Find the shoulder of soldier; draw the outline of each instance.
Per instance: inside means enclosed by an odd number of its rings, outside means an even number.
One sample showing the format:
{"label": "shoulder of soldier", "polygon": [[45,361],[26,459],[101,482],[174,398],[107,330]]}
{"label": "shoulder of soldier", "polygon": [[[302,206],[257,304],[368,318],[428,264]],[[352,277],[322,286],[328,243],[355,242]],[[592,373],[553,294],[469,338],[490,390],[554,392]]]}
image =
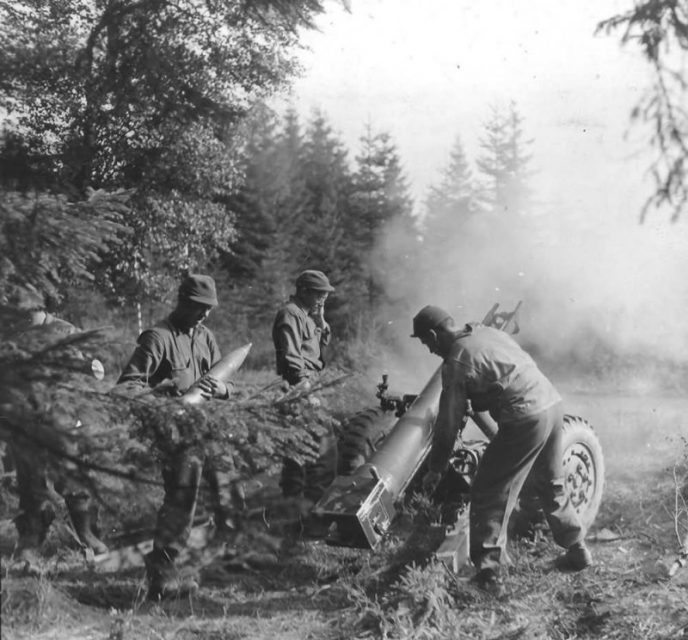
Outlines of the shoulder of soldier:
{"label": "shoulder of soldier", "polygon": [[195,329],[198,333],[198,337],[208,342],[216,342],[216,338],[214,332],[209,328],[203,324],[201,324]]}
{"label": "shoulder of soldier", "polygon": [[159,344],[167,341],[174,332],[174,329],[167,319],[165,319],[144,330],[139,336],[137,340],[137,343],[144,346],[148,344],[155,343]]}
{"label": "shoulder of soldier", "polygon": [[34,325],[27,328],[19,334],[22,337],[29,337],[39,336],[44,339],[53,339],[57,340],[73,334],[79,333],[79,329],[70,323],[65,321],[58,320],[42,325]]}
{"label": "shoulder of soldier", "polygon": [[509,350],[511,352],[522,351],[522,347],[517,342],[512,335],[495,327],[488,326],[481,323],[475,323],[470,334],[467,334],[466,339],[458,342],[464,345],[465,349],[475,353],[496,348]]}
{"label": "shoulder of soldier", "polygon": [[292,300],[289,300],[284,303],[277,312],[275,318],[275,324],[279,324],[283,322],[288,321],[293,318],[301,318],[304,314],[304,313],[300,306]]}
{"label": "shoulder of soldier", "polygon": [[44,323],[36,326],[42,327],[49,331],[53,331],[56,333],[61,333],[67,335],[77,333],[81,330],[73,324],[69,322],[51,314],[47,314]]}
{"label": "shoulder of soldier", "polygon": [[20,348],[32,350],[42,349],[48,346],[54,345],[74,334],[79,333],[79,329],[69,322],[54,317],[50,321],[44,324],[34,324],[14,332],[9,338],[10,341]]}
{"label": "shoulder of soldier", "polygon": [[448,355],[448,360],[453,361],[458,359],[463,360],[470,354],[476,353],[486,347],[494,338],[494,332],[499,330],[486,326],[480,322],[470,322],[454,331],[454,339]]}
{"label": "shoulder of soldier", "polygon": [[479,332],[483,329],[488,327],[479,322],[469,322],[462,327],[454,330],[454,337],[455,341],[457,341],[475,335],[476,332]]}

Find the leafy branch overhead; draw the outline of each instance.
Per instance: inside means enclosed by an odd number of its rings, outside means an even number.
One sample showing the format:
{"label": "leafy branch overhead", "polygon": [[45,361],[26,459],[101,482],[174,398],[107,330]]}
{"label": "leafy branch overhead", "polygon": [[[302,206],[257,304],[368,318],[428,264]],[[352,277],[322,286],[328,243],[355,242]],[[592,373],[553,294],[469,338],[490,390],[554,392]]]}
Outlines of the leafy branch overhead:
{"label": "leafy branch overhead", "polygon": [[603,21],[598,26],[598,32],[621,32],[621,43],[637,45],[652,67],[654,79],[653,84],[633,110],[632,115],[634,119],[651,123],[653,130],[651,141],[659,153],[651,168],[655,183],[655,191],[644,206],[641,219],[645,218],[650,207],[668,205],[673,212],[672,220],[676,221],[688,201],[688,112],[685,108],[688,91],[688,80],[685,69],[685,56],[688,49],[688,7],[686,3],[673,0],[643,0],[628,11]]}
{"label": "leafy branch overhead", "polygon": [[90,281],[94,280],[94,267],[106,255],[121,244],[130,232],[124,222],[128,209],[129,193],[123,191],[111,192],[89,190],[87,200],[72,202],[65,196],[46,193],[24,194],[13,192],[5,193],[0,202],[0,295],[10,294],[13,287],[31,285],[46,296],[59,302],[66,287],[82,280]]}
{"label": "leafy branch overhead", "polygon": [[217,2],[151,0],[127,1],[64,0],[48,3],[37,0],[0,1],[0,106],[7,114],[1,163],[4,187],[10,190],[51,189],[79,198],[88,188],[135,191],[125,221],[135,231],[125,248],[102,262],[99,277],[107,283],[106,292],[115,300],[160,296],[182,270],[204,264],[233,240],[235,221],[225,202],[241,180],[242,119],[255,103],[286,84],[298,69],[295,57],[301,29],[312,28],[314,16],[322,11],[321,0],[238,0]]}

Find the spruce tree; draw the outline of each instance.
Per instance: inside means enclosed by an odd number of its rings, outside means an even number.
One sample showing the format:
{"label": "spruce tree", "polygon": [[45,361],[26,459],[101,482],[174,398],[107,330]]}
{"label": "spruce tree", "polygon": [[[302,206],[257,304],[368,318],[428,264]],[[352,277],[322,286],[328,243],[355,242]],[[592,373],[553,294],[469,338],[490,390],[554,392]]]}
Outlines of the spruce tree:
{"label": "spruce tree", "polygon": [[424,222],[424,238],[434,248],[440,248],[447,243],[459,244],[463,233],[465,233],[467,224],[480,210],[477,189],[472,173],[460,136],[457,136],[450,152],[449,163],[443,171],[439,183],[430,187],[426,202],[426,214]]}
{"label": "spruce tree", "polygon": [[347,161],[347,151],[338,137],[334,134],[323,113],[315,111],[307,128],[303,150],[303,175],[307,197],[306,205],[295,227],[298,234],[294,238],[293,245],[299,259],[299,269],[313,268],[324,271],[338,290],[329,303],[329,319],[340,336],[345,331],[346,320],[344,313],[348,302],[349,277],[345,270],[345,257],[350,248],[349,240],[346,236],[346,221],[349,214],[349,196],[351,189],[351,174]]}
{"label": "spruce tree", "polygon": [[477,165],[485,180],[483,191],[483,198],[488,210],[497,213],[509,213],[519,215],[526,213],[531,203],[531,190],[528,184],[530,173],[528,166],[531,156],[527,150],[533,141],[524,138],[523,119],[518,110],[515,102],[511,101],[505,112],[494,105],[491,110],[491,117],[485,124],[485,134],[480,143],[483,153],[477,158]]}
{"label": "spruce tree", "polygon": [[361,302],[359,311],[367,311],[371,316],[386,296],[386,285],[390,276],[402,268],[403,254],[395,253],[392,246],[384,250],[380,245],[383,233],[391,230],[391,225],[401,226],[412,217],[412,201],[397,149],[389,134],[385,132],[374,134],[369,123],[361,140],[361,150],[357,157],[351,196],[351,214],[348,220],[348,236],[352,245],[347,273],[356,275],[356,282],[351,284],[361,294],[357,297]]}
{"label": "spruce tree", "polygon": [[265,107],[256,110],[246,133],[245,162],[242,170],[244,178],[241,186],[230,200],[229,205],[234,215],[237,232],[236,238],[220,262],[219,279],[227,281],[227,287],[232,293],[232,305],[223,318],[228,332],[241,333],[256,344],[264,347],[262,352],[254,348],[254,360],[272,361],[271,344],[268,337],[276,309],[293,291],[293,282],[300,265],[300,257],[297,248],[307,199],[302,172],[302,150],[303,142],[298,117],[294,111],[289,111],[280,123],[275,113]]}

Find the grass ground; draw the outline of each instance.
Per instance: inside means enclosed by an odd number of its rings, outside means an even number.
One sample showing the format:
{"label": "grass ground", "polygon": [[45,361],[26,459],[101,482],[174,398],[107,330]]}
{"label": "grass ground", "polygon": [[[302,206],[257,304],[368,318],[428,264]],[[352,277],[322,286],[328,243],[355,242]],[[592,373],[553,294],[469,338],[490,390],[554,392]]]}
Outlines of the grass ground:
{"label": "grass ground", "polygon": [[513,564],[508,570],[506,594],[498,600],[478,591],[468,581],[469,572],[454,575],[427,555],[423,543],[437,532],[402,517],[380,550],[373,552],[329,547],[322,542],[303,540],[289,525],[289,514],[280,511],[274,490],[262,496],[267,511],[257,510],[235,541],[233,550],[200,570],[201,588],[196,596],[153,605],[143,602],[143,568],[137,566],[111,573],[87,569],[75,551],[58,551],[47,564],[48,572],[36,578],[8,571],[7,555],[14,533],[8,521],[3,522],[2,638],[98,640],[154,639],[185,640],[403,638],[512,638],[561,640],[578,638],[641,639],[688,638],[688,567],[667,579],[667,568],[677,555],[674,466],[686,452],[682,437],[688,437],[688,399],[565,393],[569,411],[588,418],[597,429],[606,456],[607,478],[604,500],[589,539],[596,565],[580,574],[560,573],[552,563],[559,552],[548,538],[510,543]]}

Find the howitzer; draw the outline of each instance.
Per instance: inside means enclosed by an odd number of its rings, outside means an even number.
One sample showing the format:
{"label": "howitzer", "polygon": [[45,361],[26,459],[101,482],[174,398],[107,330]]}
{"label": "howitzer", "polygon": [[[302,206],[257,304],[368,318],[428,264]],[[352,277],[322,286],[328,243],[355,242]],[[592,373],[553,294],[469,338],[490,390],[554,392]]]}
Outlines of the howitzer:
{"label": "howitzer", "polygon": [[[369,460],[357,468],[352,475],[337,477],[314,508],[314,512],[326,521],[336,523],[328,542],[343,546],[375,548],[387,531],[396,515],[399,501],[430,452],[434,424],[437,414],[441,389],[441,366],[418,395],[391,396],[387,395],[387,377],[384,375],[377,394],[383,410],[394,410],[398,420],[382,445]],[[521,303],[510,313],[497,313],[500,304],[494,304],[482,323],[510,332],[517,328],[515,316]],[[478,426],[484,429],[488,437],[495,435],[488,422],[481,420]]]}
{"label": "howitzer", "polygon": [[338,475],[314,508],[314,513],[326,522],[334,522],[335,526],[328,540],[331,544],[363,548],[375,548],[387,531],[396,515],[399,500],[427,456],[431,445],[432,429],[436,415],[441,385],[441,378],[439,368],[424,388],[400,418],[380,449],[351,475]]}
{"label": "howitzer", "polygon": [[243,363],[252,347],[252,342],[245,345],[232,351],[223,357],[211,367],[209,371],[199,380],[194,383],[181,397],[181,401],[186,404],[198,404],[204,401],[205,398],[201,389],[198,384],[201,380],[207,376],[211,376],[225,383],[230,381],[232,377]]}
{"label": "howitzer", "polygon": [[[393,412],[398,419],[389,432],[363,463],[337,477],[314,507],[314,513],[330,526],[327,542],[332,545],[375,549],[391,526],[409,489],[418,486],[415,481],[429,454],[432,444],[433,429],[441,392],[441,367],[433,375],[418,395],[390,396],[387,392],[387,378],[383,377],[377,394],[382,412]],[[571,501],[589,525],[596,512],[601,496],[603,469],[601,450],[589,424],[579,418],[566,415],[564,427],[570,441],[565,448],[564,464]],[[486,440],[464,442],[459,438],[452,453],[447,471],[434,494],[438,502],[453,502],[452,507],[459,507],[465,529],[470,487],[487,444]],[[482,323],[511,333],[519,332],[516,316],[520,302],[512,312],[498,312],[499,304],[494,304]],[[485,435],[488,441],[496,434],[496,424],[481,413],[468,417]],[[451,525],[458,511],[448,509],[446,525]],[[361,413],[368,418],[374,414],[369,410]],[[456,565],[456,555],[453,550],[450,555]]]}

